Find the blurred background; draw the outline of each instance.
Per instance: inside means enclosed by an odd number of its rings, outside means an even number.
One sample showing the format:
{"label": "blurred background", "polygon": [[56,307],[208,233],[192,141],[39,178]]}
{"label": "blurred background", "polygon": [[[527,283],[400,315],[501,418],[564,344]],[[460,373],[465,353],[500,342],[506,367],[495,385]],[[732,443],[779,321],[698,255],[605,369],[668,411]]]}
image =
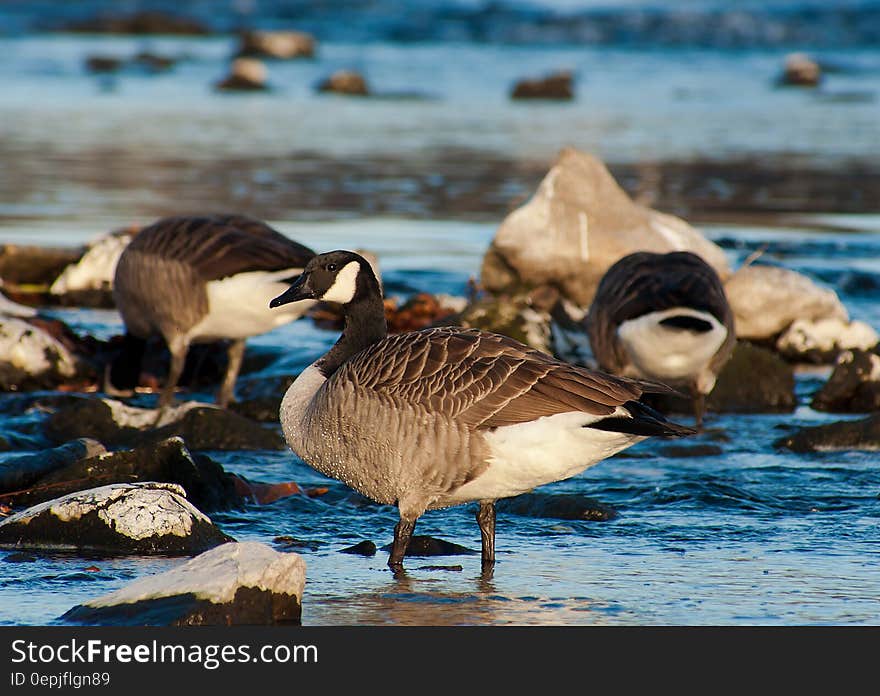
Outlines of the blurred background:
{"label": "blurred background", "polygon": [[272,220],[314,220],[380,216],[497,222],[529,196],[563,146],[597,154],[636,200],[696,221],[755,219],[771,225],[794,213],[874,213],[880,200],[880,107],[880,3],[857,0],[748,0],[732,3],[721,0],[541,0],[305,1],[290,0],[1,0],[0,15],[0,233],[5,241],[71,241],[171,213],[229,209]]}

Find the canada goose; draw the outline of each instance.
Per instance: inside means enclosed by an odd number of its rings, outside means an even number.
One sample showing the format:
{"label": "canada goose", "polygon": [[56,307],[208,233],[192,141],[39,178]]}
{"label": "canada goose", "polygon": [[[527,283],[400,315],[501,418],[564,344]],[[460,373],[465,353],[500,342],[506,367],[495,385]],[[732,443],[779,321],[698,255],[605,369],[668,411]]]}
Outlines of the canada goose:
{"label": "canada goose", "polygon": [[140,231],[122,252],[114,273],[113,295],[126,327],[123,355],[110,368],[110,384],[118,388],[136,386],[146,339],[157,334],[163,337],[171,354],[170,369],[159,399],[159,406],[165,407],[173,400],[173,392],[182,372],[190,343],[230,339],[227,370],[217,396],[217,403],[224,408],[232,399],[247,337],[263,333],[301,316],[314,303],[298,305],[280,313],[270,311],[265,304],[295,278],[314,254],[310,249],[286,237],[261,221],[240,215],[216,215],[212,216],[184,216],[163,218]]}
{"label": "canada goose", "polygon": [[601,280],[585,321],[592,350],[600,368],[617,375],[655,380],[674,385],[685,385],[694,395],[696,427],[702,427],[705,397],[714,387],[718,373],[731,355],[735,343],[734,318],[721,281],[714,269],[692,252],[673,252],[664,254],[638,252],[623,257],[609,268]]}
{"label": "canada goose", "polygon": [[310,299],[341,303],[345,324],[341,337],[327,353],[303,371],[287,391],[280,407],[280,419],[286,440],[294,452],[317,471],[341,481],[380,504],[396,504],[400,512],[388,565],[399,571],[418,517],[427,510],[477,501],[484,569],[494,563],[495,500],[523,493],[541,485],[573,476],[595,463],[651,435],[683,436],[694,431],[673,423],[639,401],[644,392],[667,390],[661,385],[645,384],[570,365],[504,336],[462,327],[439,327],[387,336],[382,298],[375,275],[364,258],[350,251],[335,251],[315,256],[288,290],[270,302],[271,308]]}

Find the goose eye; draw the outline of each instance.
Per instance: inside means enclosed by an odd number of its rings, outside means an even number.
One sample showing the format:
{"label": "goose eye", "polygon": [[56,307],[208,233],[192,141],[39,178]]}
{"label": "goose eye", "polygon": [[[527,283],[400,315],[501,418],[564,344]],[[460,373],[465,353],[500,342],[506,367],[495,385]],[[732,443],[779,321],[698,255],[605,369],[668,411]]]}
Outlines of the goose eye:
{"label": "goose eye", "polygon": [[337,266],[335,263],[331,263],[326,266],[326,270],[332,272],[336,271],[337,270]]}

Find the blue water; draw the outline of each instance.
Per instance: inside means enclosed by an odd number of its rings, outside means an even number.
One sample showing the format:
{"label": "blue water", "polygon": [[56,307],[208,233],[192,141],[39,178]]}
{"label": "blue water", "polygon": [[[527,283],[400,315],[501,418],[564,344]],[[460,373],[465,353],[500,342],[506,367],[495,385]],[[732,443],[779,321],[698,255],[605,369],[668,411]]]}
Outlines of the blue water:
{"label": "blue water", "polygon": [[[59,18],[61,3],[3,3],[0,47],[0,243],[74,246],[120,226],[147,223],[161,214],[208,208],[251,212],[315,249],[362,248],[376,252],[387,285],[401,299],[417,289],[463,296],[501,217],[469,216],[451,202],[447,215],[426,215],[413,181],[404,176],[376,190],[359,178],[346,183],[345,194],[377,199],[375,215],[289,205],[283,193],[298,186],[322,186],[327,168],[343,183],[348,163],[375,166],[460,153],[460,174],[500,155],[513,163],[550,163],[561,146],[573,145],[614,162],[777,157],[840,170],[880,157],[880,52],[870,40],[877,4],[852,3],[855,20],[822,18],[830,4],[798,2],[738,3],[741,12],[799,30],[736,43],[735,10],[709,0],[693,3],[666,5],[658,30],[643,22],[645,2],[540,3],[539,12],[613,12],[596,40],[571,39],[590,24],[579,18],[554,41],[562,21],[546,21],[530,39],[521,29],[530,10],[502,3],[497,33],[475,42],[473,22],[460,22],[451,3],[426,3],[423,19],[370,2],[363,22],[340,23],[331,2],[297,16],[284,1],[252,3],[264,24],[314,29],[321,41],[316,61],[268,64],[272,93],[255,95],[216,95],[210,85],[224,74],[234,38],[133,38],[40,33],[46,18]],[[235,538],[265,541],[284,534],[307,541],[304,624],[875,624],[880,622],[880,574],[875,570],[880,534],[880,466],[876,451],[794,455],[771,446],[788,428],[837,419],[808,408],[828,369],[800,371],[794,414],[711,416],[703,440],[722,448],[720,455],[683,458],[665,455],[662,442],[648,441],[544,492],[585,494],[617,509],[617,518],[601,523],[498,514],[498,566],[492,581],[480,578],[478,555],[410,560],[406,581],[393,580],[381,551],[373,559],[337,553],[359,540],[390,543],[396,510],[368,503],[308,468],[288,452],[209,453],[229,470],[255,480],[329,486],[322,498],[296,497],[211,517]],[[766,244],[765,260],[802,271],[838,291],[853,317],[880,326],[880,238],[876,204],[866,200],[865,215],[798,216],[739,224],[721,219],[702,229],[725,248],[733,266]],[[179,563],[179,559],[40,556],[34,562],[4,562],[10,553],[0,550],[0,624],[49,624],[73,605]],[[251,340],[251,347],[276,349],[283,357],[248,380],[296,373],[324,351],[337,337],[303,320]],[[822,59],[844,66],[817,91],[779,90],[772,85],[787,51],[814,47]],[[512,104],[506,96],[513,80],[557,69],[575,70],[578,96],[566,104]],[[152,76],[127,71],[113,78],[91,76],[82,67],[87,54],[129,56],[144,48],[186,58],[170,73]],[[421,99],[348,100],[314,94],[313,83],[341,66],[362,70],[377,92],[418,92]],[[478,550],[480,537],[470,506],[425,514],[416,529]],[[114,310],[52,309],[78,331],[105,338],[122,331]],[[0,396],[0,424],[4,433],[41,421],[43,413],[15,414],[10,396]],[[704,40],[673,40],[708,24],[687,14],[724,17]],[[501,185],[499,197],[510,210],[529,192]],[[69,17],[84,16],[107,3],[63,3]],[[42,447],[38,429],[4,458]],[[804,44],[797,37],[819,33],[824,21],[826,39]],[[461,182],[438,178],[430,185],[450,190]],[[462,570],[422,569],[429,565],[462,565]],[[197,16],[206,3],[187,5]],[[230,17],[218,11],[219,28]]]}

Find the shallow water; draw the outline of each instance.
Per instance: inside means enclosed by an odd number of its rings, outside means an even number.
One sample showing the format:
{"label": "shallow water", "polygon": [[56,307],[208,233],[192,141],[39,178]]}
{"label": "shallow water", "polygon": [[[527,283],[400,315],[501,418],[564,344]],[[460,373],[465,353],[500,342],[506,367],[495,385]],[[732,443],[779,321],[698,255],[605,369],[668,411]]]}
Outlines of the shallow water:
{"label": "shallow water", "polygon": [[[702,439],[722,447],[721,455],[683,458],[664,454],[665,442],[646,441],[570,480],[546,486],[542,491],[588,495],[618,510],[618,518],[604,522],[544,519],[498,513],[498,565],[492,580],[480,578],[478,555],[409,559],[407,579],[397,582],[385,567],[386,551],[368,559],[338,552],[366,538],[381,546],[390,542],[396,511],[373,504],[311,470],[288,452],[211,452],[227,469],[255,480],[330,486],[327,495],[312,499],[299,496],[212,516],[232,537],[267,542],[284,534],[300,540],[308,569],[303,614],[304,624],[871,624],[880,620],[880,598],[874,559],[880,538],[880,469],[875,451],[800,455],[774,450],[771,443],[790,427],[837,419],[805,406],[823,374],[807,371],[799,376],[800,407],[794,414],[713,416]],[[325,225],[277,222],[280,229],[320,248],[351,246],[368,238],[379,252],[386,279],[393,285],[461,294],[495,228],[480,224],[379,220],[364,220]],[[136,577],[168,569],[180,561],[148,558],[94,559],[57,554],[30,562],[0,562],[0,623],[49,624],[74,604],[117,588]],[[794,267],[822,255],[823,245],[833,245],[838,263],[880,261],[880,235],[865,233],[798,232],[719,225],[705,229],[715,240],[736,240],[727,251],[735,264],[760,243],[783,249],[798,237],[804,245],[783,261]],[[323,352],[337,336],[302,320],[255,339],[252,344],[284,348],[285,358],[247,379],[296,371]],[[479,550],[479,534],[470,505],[426,514],[419,522],[416,532],[436,536]],[[121,328],[116,312],[68,309],[54,311],[76,327],[110,335]],[[838,289],[855,317],[879,322],[876,304]],[[461,566],[461,570],[435,569],[439,566]]]}
{"label": "shallow water", "polygon": [[[754,46],[697,43],[669,46],[662,37],[637,44],[552,41],[552,21],[532,40],[449,41],[442,27],[428,40],[387,40],[391,24],[331,32],[315,61],[269,64],[270,94],[219,95],[210,86],[224,74],[233,43],[231,37],[145,39],[24,33],[0,35],[0,243],[75,246],[123,225],[147,223],[160,214],[221,209],[252,213],[314,249],[361,248],[377,253],[388,293],[402,298],[418,290],[463,295],[503,214],[527,197],[558,149],[570,144],[617,163],[739,158],[809,164],[839,171],[880,157],[880,52],[860,38],[868,21],[822,44],[820,58],[843,66],[818,91],[778,90],[772,85],[791,42],[767,41]],[[408,560],[408,578],[396,581],[385,567],[385,551],[369,559],[337,552],[366,538],[381,547],[391,541],[395,510],[371,504],[302,464],[289,452],[210,452],[228,470],[255,480],[329,486],[328,494],[312,499],[299,496],[212,516],[229,535],[268,542],[284,534],[301,540],[308,571],[303,607],[304,624],[875,624],[880,622],[880,576],[875,569],[880,537],[880,461],[876,452],[797,454],[775,450],[771,443],[790,428],[839,419],[808,408],[827,371],[821,369],[798,374],[799,407],[793,414],[712,416],[702,440],[722,448],[719,456],[677,457],[663,450],[667,443],[650,440],[544,491],[587,495],[615,508],[619,516],[607,522],[557,520],[498,513],[498,566],[491,581],[480,577],[478,555]],[[762,261],[800,270],[837,290],[853,317],[880,327],[880,225],[874,201],[864,201],[864,215],[798,215],[734,224],[735,216],[702,226],[706,234],[724,247],[733,266],[763,247]],[[0,624],[51,624],[70,607],[140,577],[172,568],[180,559],[80,557],[68,554],[21,556],[0,550]],[[326,350],[337,336],[303,320],[250,340],[250,347],[282,351],[282,358],[245,380],[296,373]],[[111,78],[86,74],[82,63],[88,54],[131,55],[144,48],[185,58],[171,73],[153,76],[130,73]],[[513,104],[506,97],[513,80],[558,69],[577,72],[577,98],[566,104]],[[420,98],[349,100],[313,94],[313,82],[341,66],[363,70],[377,92],[417,92]],[[426,513],[416,530],[479,550],[479,534],[470,506]],[[38,413],[18,414],[14,395],[0,395],[0,431],[31,429],[4,458],[43,447]],[[115,310],[46,309],[81,332],[107,339],[122,329]],[[5,3],[14,26],[30,27],[28,3]],[[645,31],[636,2],[601,3],[634,11],[619,25]],[[746,6],[775,12],[812,5],[782,0]],[[804,31],[815,31],[817,20],[805,9]],[[306,20],[330,28],[320,12]],[[710,0],[691,7],[718,7]]]}

